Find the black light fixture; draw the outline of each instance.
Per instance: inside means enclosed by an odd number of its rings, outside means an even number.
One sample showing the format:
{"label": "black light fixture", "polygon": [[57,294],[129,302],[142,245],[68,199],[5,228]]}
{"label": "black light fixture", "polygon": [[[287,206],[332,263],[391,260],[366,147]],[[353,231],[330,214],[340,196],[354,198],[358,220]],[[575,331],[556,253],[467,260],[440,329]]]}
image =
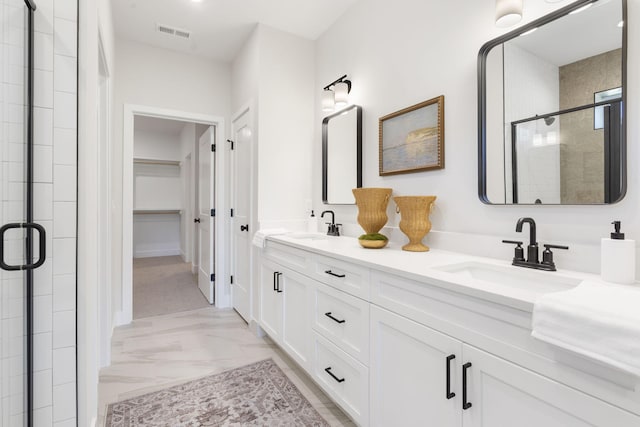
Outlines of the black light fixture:
{"label": "black light fixture", "polygon": [[334,111],[335,108],[340,109],[348,105],[348,94],[351,90],[351,81],[347,79],[347,75],[344,75],[323,88],[322,103],[322,110],[326,112]]}

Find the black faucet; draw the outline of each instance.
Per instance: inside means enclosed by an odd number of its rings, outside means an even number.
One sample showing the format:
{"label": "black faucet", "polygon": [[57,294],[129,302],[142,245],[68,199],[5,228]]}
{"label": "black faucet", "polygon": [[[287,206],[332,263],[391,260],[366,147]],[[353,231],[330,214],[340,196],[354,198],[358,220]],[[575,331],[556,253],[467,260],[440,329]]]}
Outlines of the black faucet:
{"label": "black faucet", "polygon": [[536,239],[536,223],[531,217],[523,217],[518,220],[516,226],[516,232],[522,232],[523,224],[529,223],[530,239],[529,244],[527,247],[527,259],[524,258],[524,251],[522,247],[522,241],[503,240],[503,243],[515,244],[516,246],[512,265],[549,271],[556,271],[556,269],[551,249],[560,249],[569,250],[568,246],[544,244],[543,259],[541,263],[539,260],[539,250],[538,243]]}
{"label": "black faucet", "polygon": [[516,232],[522,232],[523,224],[528,223],[529,224],[530,238],[529,244],[527,247],[527,262],[539,263],[538,247],[538,243],[536,239],[536,223],[532,218],[528,217],[524,217],[519,219],[516,225]]}
{"label": "black faucet", "polygon": [[331,215],[331,223],[327,222],[326,224],[328,225],[328,230],[327,235],[332,236],[340,236],[339,227],[342,224],[336,224],[335,221],[335,214],[334,212],[330,210],[326,210],[321,213],[321,218],[323,218],[326,213],[332,214]]}

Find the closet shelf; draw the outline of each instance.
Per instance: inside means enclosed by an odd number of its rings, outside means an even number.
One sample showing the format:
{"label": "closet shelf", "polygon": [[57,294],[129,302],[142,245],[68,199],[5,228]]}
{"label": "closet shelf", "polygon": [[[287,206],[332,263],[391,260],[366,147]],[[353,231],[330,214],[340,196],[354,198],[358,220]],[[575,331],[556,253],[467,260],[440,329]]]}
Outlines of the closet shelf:
{"label": "closet shelf", "polygon": [[176,166],[180,166],[181,161],[171,160],[152,159],[146,158],[134,158],[133,160],[134,164],[140,164],[159,165]]}
{"label": "closet shelf", "polygon": [[177,209],[134,209],[133,212],[134,215],[139,214],[181,214],[182,212],[181,210]]}

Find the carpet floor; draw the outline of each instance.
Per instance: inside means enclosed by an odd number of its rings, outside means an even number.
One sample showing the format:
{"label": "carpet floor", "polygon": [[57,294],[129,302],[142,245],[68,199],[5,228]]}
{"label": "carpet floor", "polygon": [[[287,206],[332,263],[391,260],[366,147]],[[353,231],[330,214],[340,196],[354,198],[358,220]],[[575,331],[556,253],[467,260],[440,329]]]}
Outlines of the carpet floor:
{"label": "carpet floor", "polygon": [[209,303],[199,290],[197,283],[197,276],[191,273],[191,264],[183,262],[180,256],[169,256],[167,257],[137,258],[133,259],[133,318],[136,319],[186,311],[207,307]]}
{"label": "carpet floor", "polygon": [[170,426],[174,427],[227,426],[291,426],[330,427],[326,422],[271,358],[255,363],[144,395],[111,404],[108,409],[106,427],[129,427],[140,426],[153,427]]}

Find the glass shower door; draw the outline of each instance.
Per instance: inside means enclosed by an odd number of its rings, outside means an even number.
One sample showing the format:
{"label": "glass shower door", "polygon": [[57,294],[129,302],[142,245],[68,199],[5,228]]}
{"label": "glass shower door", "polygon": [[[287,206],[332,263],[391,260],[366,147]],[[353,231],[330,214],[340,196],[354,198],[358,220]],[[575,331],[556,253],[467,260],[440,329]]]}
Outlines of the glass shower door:
{"label": "glass shower door", "polygon": [[0,413],[0,427],[31,426],[32,394],[32,306],[33,270],[44,263],[45,241],[44,229],[33,221],[33,116],[32,111],[33,89],[33,43],[32,32],[34,4],[31,0],[0,0],[0,197]]}

